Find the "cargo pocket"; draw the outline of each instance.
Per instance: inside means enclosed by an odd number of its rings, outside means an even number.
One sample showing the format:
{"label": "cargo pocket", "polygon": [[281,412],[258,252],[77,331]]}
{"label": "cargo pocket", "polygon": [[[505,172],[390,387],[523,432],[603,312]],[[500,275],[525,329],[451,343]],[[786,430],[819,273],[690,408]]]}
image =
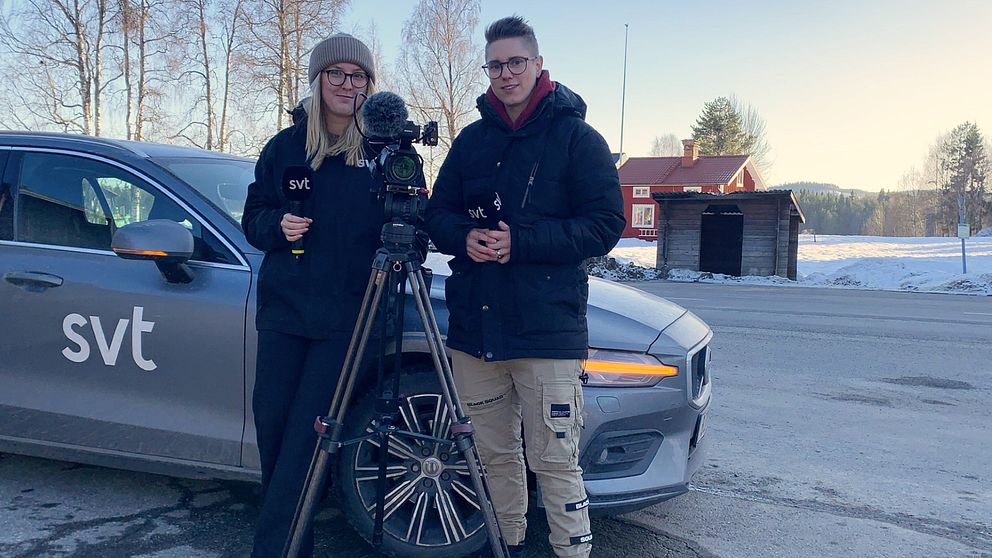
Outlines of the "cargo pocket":
{"label": "cargo pocket", "polygon": [[574,382],[566,380],[552,380],[542,384],[542,415],[547,429],[548,441],[541,458],[544,462],[555,463],[570,463],[577,459],[580,431],[582,425],[581,410],[581,387]]}

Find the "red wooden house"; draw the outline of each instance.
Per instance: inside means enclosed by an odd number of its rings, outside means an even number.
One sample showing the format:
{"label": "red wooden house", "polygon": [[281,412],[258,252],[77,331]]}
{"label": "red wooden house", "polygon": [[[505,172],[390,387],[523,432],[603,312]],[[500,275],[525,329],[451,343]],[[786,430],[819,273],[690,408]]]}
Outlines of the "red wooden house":
{"label": "red wooden house", "polygon": [[620,158],[618,170],[625,206],[627,226],[623,234],[623,238],[640,238],[654,241],[658,235],[658,204],[651,198],[652,194],[660,192],[682,192],[727,193],[746,191],[764,190],[766,186],[750,156],[744,155],[716,156],[699,156],[698,147],[693,140],[683,140],[684,152],[682,157],[644,157]]}

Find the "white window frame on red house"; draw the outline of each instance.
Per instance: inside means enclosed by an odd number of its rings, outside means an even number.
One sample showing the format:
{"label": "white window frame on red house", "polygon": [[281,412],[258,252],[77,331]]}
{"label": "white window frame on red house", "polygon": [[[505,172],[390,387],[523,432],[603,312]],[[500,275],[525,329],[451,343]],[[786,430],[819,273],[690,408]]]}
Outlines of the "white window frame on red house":
{"label": "white window frame on red house", "polygon": [[650,187],[634,186],[633,191],[632,198],[650,198]]}
{"label": "white window frame on red house", "polygon": [[[651,229],[655,228],[655,204],[633,204],[631,211],[631,226],[635,228],[644,228]],[[643,219],[646,213],[650,216],[649,221],[651,222],[644,223],[647,220]],[[638,211],[639,209],[643,211],[639,215]],[[642,219],[638,221],[638,216],[642,217]]]}
{"label": "white window frame on red house", "polygon": [[702,186],[684,186],[683,188],[683,192],[701,193],[702,191]]}

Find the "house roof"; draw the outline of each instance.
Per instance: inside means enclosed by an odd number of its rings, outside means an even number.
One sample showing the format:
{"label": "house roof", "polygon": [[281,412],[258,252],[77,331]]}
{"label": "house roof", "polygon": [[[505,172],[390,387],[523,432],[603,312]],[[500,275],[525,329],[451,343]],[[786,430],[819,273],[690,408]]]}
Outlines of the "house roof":
{"label": "house roof", "polygon": [[791,190],[766,190],[764,191],[741,191],[730,193],[667,192],[660,192],[652,194],[652,198],[657,202],[675,203],[684,202],[731,203],[737,200],[771,200],[778,198],[789,202],[802,222],[806,223],[806,217],[800,206],[796,194]]}
{"label": "house roof", "polygon": [[731,155],[729,156],[700,156],[692,167],[681,167],[681,157],[631,157],[618,169],[621,185],[698,185],[727,184],[748,162],[749,157],[745,155]]}

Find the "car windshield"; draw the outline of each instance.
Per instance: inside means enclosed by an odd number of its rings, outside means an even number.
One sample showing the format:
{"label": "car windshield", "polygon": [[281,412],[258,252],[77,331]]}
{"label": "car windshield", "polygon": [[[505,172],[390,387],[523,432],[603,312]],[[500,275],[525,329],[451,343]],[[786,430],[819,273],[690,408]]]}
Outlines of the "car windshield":
{"label": "car windshield", "polygon": [[247,188],[254,178],[254,161],[247,159],[214,157],[190,158],[177,158],[161,157],[153,159],[157,163],[191,186],[240,226],[240,222],[247,194]]}

